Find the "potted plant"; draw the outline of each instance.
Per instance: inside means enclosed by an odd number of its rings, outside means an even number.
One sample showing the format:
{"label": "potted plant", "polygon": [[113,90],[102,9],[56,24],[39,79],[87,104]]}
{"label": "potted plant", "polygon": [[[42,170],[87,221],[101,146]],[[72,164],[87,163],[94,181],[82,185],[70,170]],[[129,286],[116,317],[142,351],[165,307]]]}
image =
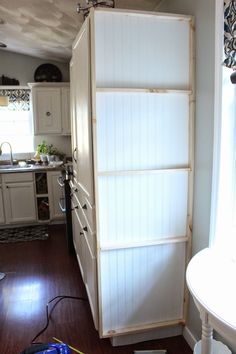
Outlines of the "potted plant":
{"label": "potted plant", "polygon": [[56,161],[63,160],[63,159],[65,155],[59,151],[58,150],[53,144],[49,144],[49,146],[44,139],[41,144],[38,144],[36,153],[40,158],[40,160],[44,163],[48,162],[48,163]]}
{"label": "potted plant", "polygon": [[47,159],[48,163],[49,163],[56,160],[56,155],[58,155],[58,150],[52,145],[54,144],[51,144],[47,146],[47,150],[46,155],[47,153]]}
{"label": "potted plant", "polygon": [[48,149],[48,147],[45,140],[43,140],[42,143],[37,145],[37,152],[40,157],[40,159],[43,163],[47,162],[47,158],[46,156]]}

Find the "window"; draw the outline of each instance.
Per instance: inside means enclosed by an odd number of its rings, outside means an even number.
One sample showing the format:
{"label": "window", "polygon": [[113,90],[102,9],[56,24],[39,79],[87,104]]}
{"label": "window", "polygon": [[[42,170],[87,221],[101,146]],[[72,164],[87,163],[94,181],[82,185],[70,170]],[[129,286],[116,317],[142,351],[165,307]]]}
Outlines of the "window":
{"label": "window", "polygon": [[[214,157],[213,180],[212,215],[211,230],[211,245],[217,248],[235,258],[236,252],[236,85],[231,83],[230,77],[233,68],[222,66],[223,58],[223,20],[224,16],[223,11],[223,0],[218,0],[216,10],[219,14],[216,18],[216,38],[218,46],[218,52],[216,52],[216,87],[215,110],[215,138]],[[236,52],[232,51],[229,44],[230,56]],[[229,5],[231,1],[226,1],[225,6]],[[229,60],[236,59],[232,56]]]}
{"label": "window", "polygon": [[231,72],[229,68],[223,68],[222,99],[221,137],[221,144],[220,153],[218,157],[219,159],[218,194],[217,213],[214,240],[214,244],[222,249],[223,248],[227,248],[232,249],[234,243],[236,247],[236,87],[231,83],[230,78]]}
{"label": "window", "polygon": [[14,153],[32,152],[34,150],[33,141],[33,129],[32,116],[30,108],[30,90],[17,88],[18,89],[0,89],[0,96],[9,96],[9,105],[6,107],[0,107],[0,143],[6,141],[10,143],[12,147]]}

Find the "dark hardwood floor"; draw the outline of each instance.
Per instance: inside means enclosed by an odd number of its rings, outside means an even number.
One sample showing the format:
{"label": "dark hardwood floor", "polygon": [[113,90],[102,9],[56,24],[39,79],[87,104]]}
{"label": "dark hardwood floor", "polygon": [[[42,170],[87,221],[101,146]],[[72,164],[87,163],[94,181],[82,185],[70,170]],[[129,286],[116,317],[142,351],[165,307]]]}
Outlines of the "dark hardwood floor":
{"label": "dark hardwood floor", "polygon": [[[6,276],[0,283],[0,354],[20,354],[22,350],[29,346],[33,338],[44,326],[46,322],[45,307],[49,300],[58,295],[65,295],[86,297],[85,289],[80,274],[76,258],[68,255],[64,226],[56,225],[50,227],[50,238],[46,241],[38,241],[9,244],[0,244],[0,272],[5,272]],[[36,340],[45,343],[53,342],[53,336],[78,349],[86,354],[110,354],[114,353],[131,354],[135,350],[146,349],[166,349],[169,354],[193,354],[182,336],[119,347],[112,347],[108,339],[100,339],[94,327],[88,303],[72,299],[63,299],[53,310],[48,329]]]}

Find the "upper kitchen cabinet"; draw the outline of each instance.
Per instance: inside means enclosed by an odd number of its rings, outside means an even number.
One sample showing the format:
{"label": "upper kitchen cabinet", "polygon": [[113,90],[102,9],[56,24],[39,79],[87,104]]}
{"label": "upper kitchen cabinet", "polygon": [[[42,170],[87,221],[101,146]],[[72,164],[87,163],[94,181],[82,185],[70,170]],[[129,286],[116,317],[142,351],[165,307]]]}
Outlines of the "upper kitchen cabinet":
{"label": "upper kitchen cabinet", "polygon": [[41,83],[30,83],[29,86],[31,87],[32,97],[32,107],[34,123],[34,131],[35,135],[44,135],[48,134],[63,135],[70,135],[70,92],[69,83],[47,83],[43,82]]}

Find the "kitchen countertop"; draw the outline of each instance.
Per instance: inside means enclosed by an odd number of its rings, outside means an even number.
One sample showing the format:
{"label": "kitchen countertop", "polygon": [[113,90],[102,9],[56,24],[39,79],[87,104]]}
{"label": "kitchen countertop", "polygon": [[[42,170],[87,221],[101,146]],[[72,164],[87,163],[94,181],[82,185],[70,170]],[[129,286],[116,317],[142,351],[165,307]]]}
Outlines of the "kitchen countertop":
{"label": "kitchen countertop", "polygon": [[49,165],[41,165],[31,164],[27,164],[27,165],[22,167],[18,165],[0,165],[0,174],[11,173],[27,172],[48,171],[53,171],[57,170],[58,171],[62,170],[62,166],[64,165],[57,166]]}

